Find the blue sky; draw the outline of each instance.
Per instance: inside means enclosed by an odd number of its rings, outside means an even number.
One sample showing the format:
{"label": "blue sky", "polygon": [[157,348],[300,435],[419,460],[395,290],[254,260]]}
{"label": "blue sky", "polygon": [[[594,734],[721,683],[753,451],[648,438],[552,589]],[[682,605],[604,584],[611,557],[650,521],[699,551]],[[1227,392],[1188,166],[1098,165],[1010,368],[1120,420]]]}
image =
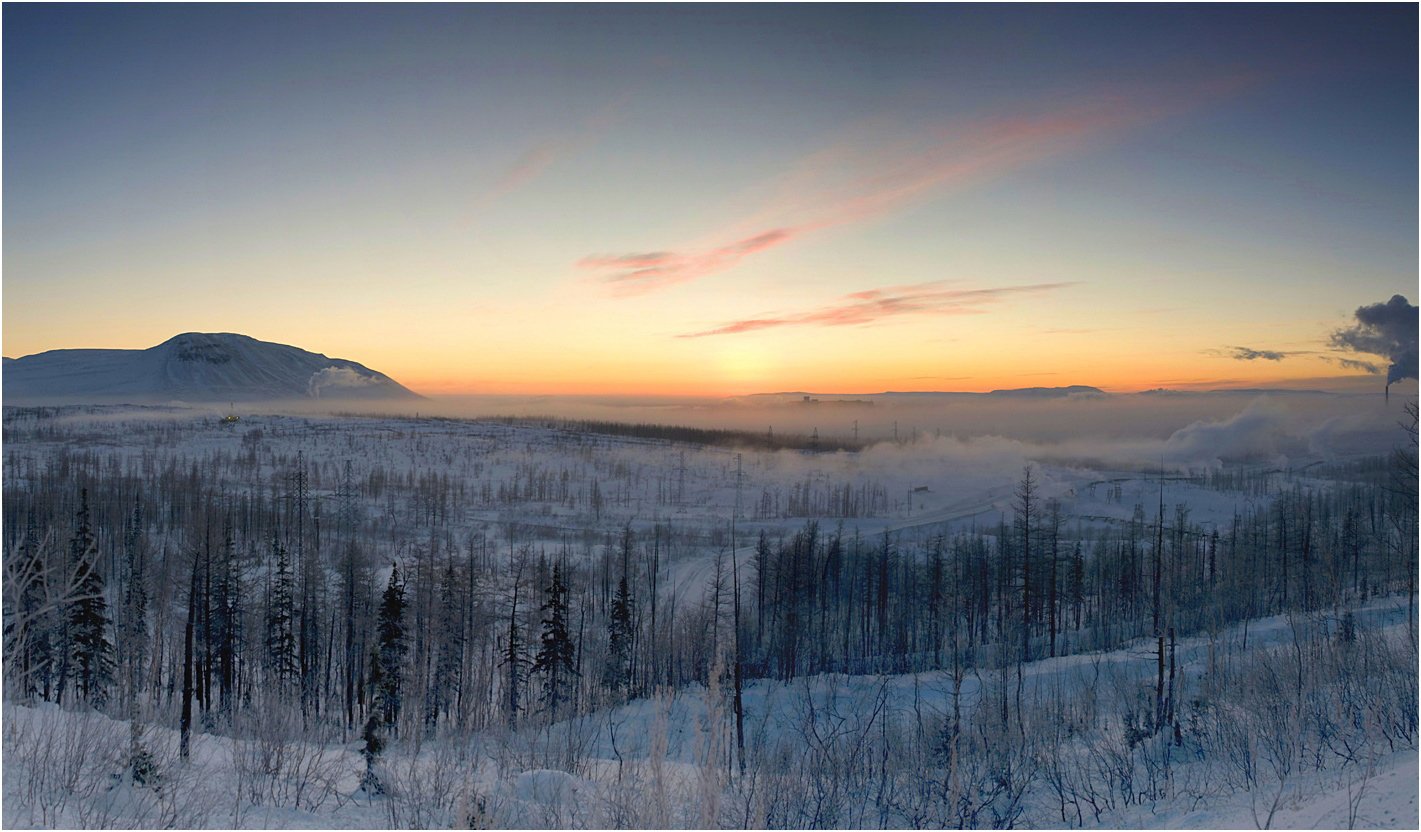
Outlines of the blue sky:
{"label": "blue sky", "polygon": [[[779,388],[904,389],[903,378],[942,376],[988,390],[1043,371],[1122,390],[1176,380],[1251,382],[1340,376],[1325,343],[1357,306],[1415,292],[1417,280],[1417,26],[1415,6],[343,6],[8,6],[4,10],[4,348],[8,356],[67,346],[147,347],[184,330],[236,331],[361,360],[427,391],[751,392]],[[1237,345],[1296,353],[1284,362],[1240,362],[1219,353]]]}

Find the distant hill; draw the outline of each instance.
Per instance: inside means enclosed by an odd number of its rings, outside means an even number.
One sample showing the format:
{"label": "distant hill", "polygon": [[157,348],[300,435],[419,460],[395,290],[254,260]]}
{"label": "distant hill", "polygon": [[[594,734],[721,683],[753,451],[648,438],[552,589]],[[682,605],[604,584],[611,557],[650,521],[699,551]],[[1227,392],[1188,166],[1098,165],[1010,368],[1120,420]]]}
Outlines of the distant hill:
{"label": "distant hill", "polygon": [[765,399],[785,401],[813,401],[817,399],[828,400],[832,398],[840,401],[849,400],[866,404],[870,402],[860,400],[878,397],[907,398],[964,397],[980,397],[985,396],[1000,397],[1059,398],[1074,396],[1104,396],[1109,395],[1097,387],[1082,385],[1071,385],[1060,387],[1036,387],[994,390],[986,393],[951,391],[887,391],[875,393],[829,395],[799,391],[748,395],[746,399]]}
{"label": "distant hill", "polygon": [[385,375],[355,362],[232,333],[184,333],[148,349],[61,349],[3,361],[3,393],[7,404],[19,401],[126,402],[182,401],[193,402],[378,399],[415,399],[420,397]]}
{"label": "distant hill", "polygon": [[1049,398],[1073,396],[1105,396],[1105,392],[1092,386],[1080,385],[1072,385],[1061,387],[1036,387],[992,390],[987,394],[992,396],[1013,397]]}
{"label": "distant hill", "polygon": [[1167,388],[1158,388],[1140,391],[1137,395],[1148,396],[1176,396],[1180,395],[1239,396],[1277,395],[1282,396],[1292,395],[1307,396],[1336,396],[1335,392],[1313,389],[1279,388],[1226,388],[1184,391]]}

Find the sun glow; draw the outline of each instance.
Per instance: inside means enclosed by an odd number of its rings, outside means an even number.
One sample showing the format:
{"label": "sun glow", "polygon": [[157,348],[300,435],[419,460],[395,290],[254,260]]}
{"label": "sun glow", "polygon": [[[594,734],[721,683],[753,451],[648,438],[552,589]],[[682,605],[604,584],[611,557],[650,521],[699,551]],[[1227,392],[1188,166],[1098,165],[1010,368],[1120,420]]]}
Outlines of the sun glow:
{"label": "sun glow", "polygon": [[753,385],[764,381],[772,375],[775,368],[774,362],[766,352],[763,345],[754,343],[732,343],[720,348],[716,357],[716,364],[721,381],[736,385]]}

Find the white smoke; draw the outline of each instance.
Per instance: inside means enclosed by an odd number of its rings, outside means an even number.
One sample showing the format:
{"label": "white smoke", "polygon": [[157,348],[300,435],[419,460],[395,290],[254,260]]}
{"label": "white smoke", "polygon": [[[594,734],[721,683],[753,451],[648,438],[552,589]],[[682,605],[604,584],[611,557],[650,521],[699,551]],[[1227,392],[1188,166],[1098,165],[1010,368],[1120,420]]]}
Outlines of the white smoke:
{"label": "white smoke", "polygon": [[314,373],[308,381],[308,395],[313,398],[321,398],[322,391],[332,388],[346,389],[367,387],[379,384],[381,380],[374,376],[363,375],[356,370],[346,367],[331,366]]}

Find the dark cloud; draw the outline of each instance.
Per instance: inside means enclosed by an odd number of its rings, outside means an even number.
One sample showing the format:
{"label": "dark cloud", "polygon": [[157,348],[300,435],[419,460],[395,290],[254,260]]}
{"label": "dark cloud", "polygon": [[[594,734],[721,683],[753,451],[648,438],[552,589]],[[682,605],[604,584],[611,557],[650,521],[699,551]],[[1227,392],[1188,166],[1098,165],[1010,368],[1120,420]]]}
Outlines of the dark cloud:
{"label": "dark cloud", "polygon": [[1272,350],[1263,350],[1240,346],[1230,347],[1230,355],[1235,359],[1249,361],[1258,360],[1281,361],[1292,353]]}
{"label": "dark cloud", "polygon": [[1263,360],[1277,362],[1293,356],[1315,355],[1316,351],[1301,350],[1289,351],[1266,349],[1260,349],[1244,346],[1231,346],[1224,348],[1211,348],[1202,351],[1206,354],[1226,357],[1241,361],[1250,361]]}
{"label": "dark cloud", "polygon": [[1330,338],[1335,348],[1381,357],[1387,360],[1387,385],[1405,379],[1416,379],[1418,370],[1418,309],[1401,295],[1394,295],[1389,301],[1360,307],[1355,311],[1356,325],[1335,331]]}
{"label": "dark cloud", "polygon": [[1372,374],[1381,374],[1382,368],[1373,363],[1354,359],[1342,358],[1335,358],[1335,362],[1344,369],[1356,370]]}

